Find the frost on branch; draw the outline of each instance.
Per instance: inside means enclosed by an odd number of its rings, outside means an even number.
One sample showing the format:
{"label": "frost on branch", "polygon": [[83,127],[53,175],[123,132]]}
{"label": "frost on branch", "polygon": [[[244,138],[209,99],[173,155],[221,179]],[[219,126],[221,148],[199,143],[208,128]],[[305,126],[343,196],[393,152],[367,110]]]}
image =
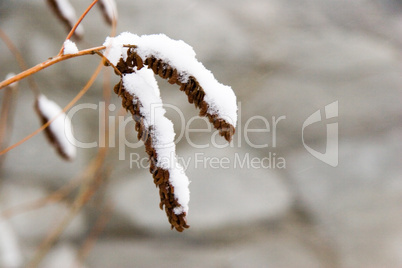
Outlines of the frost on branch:
{"label": "frost on branch", "polygon": [[160,209],[164,207],[170,223],[175,230],[182,231],[188,227],[186,220],[186,216],[188,212],[188,204],[190,199],[188,186],[189,180],[185,174],[182,166],[178,163],[174,141],[175,135],[172,122],[164,116],[166,112],[162,105],[158,86],[152,71],[146,69],[142,69],[135,72],[123,74],[121,82],[115,86],[115,92],[122,97],[122,106],[131,112],[136,123],[136,129],[138,132],[138,139],[144,140],[146,151],[150,160],[150,171],[153,176],[155,185],[159,187],[160,199]]}
{"label": "frost on branch", "polygon": [[209,120],[219,132],[227,141],[231,141],[237,121],[237,109],[236,96],[231,88],[218,82],[210,71],[205,68],[202,63],[196,61],[194,49],[182,41],[173,40],[162,34],[156,35],[147,35],[139,36],[126,32],[114,38],[107,38],[104,45],[107,45],[106,56],[112,64],[117,65],[117,68],[123,73],[127,73],[134,72],[134,68],[140,69],[146,66],[156,74],[165,79],[172,84],[176,84],[180,86],[180,90],[185,92],[190,103],[194,103],[196,107],[200,109],[200,116],[207,116]]}
{"label": "frost on branch", "polygon": [[69,141],[73,140],[66,135],[71,135],[72,131],[72,126],[70,120],[65,113],[61,113],[62,109],[54,102],[48,99],[44,95],[40,95],[36,100],[35,105],[35,109],[40,118],[42,125],[53,119],[57,116],[57,118],[45,129],[45,133],[52,146],[54,146],[61,157],[62,157],[66,160],[73,160],[76,155],[76,146]]}
{"label": "frost on branch", "polygon": [[112,25],[114,19],[116,22],[118,18],[118,16],[116,4],[114,0],[99,0],[98,4],[101,9],[103,16],[106,22],[110,25]]}
{"label": "frost on branch", "polygon": [[[69,0],[47,0],[47,2],[53,11],[56,15],[63,23],[66,27],[69,32],[72,29],[75,24],[77,20],[77,17],[74,9]],[[84,29],[80,24],[75,31],[74,36],[79,39],[83,37],[84,33]]]}

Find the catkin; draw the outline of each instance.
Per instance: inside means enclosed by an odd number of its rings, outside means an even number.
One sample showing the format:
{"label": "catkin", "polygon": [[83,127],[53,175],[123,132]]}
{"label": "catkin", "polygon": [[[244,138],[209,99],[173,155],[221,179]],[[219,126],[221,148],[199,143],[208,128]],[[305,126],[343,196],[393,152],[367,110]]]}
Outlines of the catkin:
{"label": "catkin", "polygon": [[[71,11],[66,12],[66,11],[61,9],[64,7],[59,4],[60,0],[47,0],[47,2],[51,9],[59,19],[65,26],[67,31],[69,32],[74,26],[76,18],[74,13],[74,17],[71,17]],[[82,39],[83,35],[82,28],[82,26],[77,28],[73,35],[77,40]],[[70,4],[67,2],[66,2],[66,3]],[[65,1],[67,0],[62,0]]]}
{"label": "catkin", "polygon": [[235,127],[224,119],[215,114],[208,113],[209,104],[204,101],[205,93],[203,89],[195,77],[191,76],[184,82],[177,70],[161,60],[153,56],[148,57],[143,61],[141,57],[135,52],[135,48],[130,48],[127,52],[127,62],[120,61],[117,66],[118,69],[122,68],[122,73],[127,73],[134,72],[134,67],[137,67],[138,70],[142,68],[146,65],[150,69],[157,75],[164,79],[167,79],[170,84],[176,84],[180,86],[180,90],[184,92],[188,98],[188,102],[194,104],[196,108],[200,109],[199,116],[206,116],[210,122],[219,132],[219,134],[229,142],[231,141],[235,132]]}
{"label": "catkin", "polygon": [[[117,70],[122,74],[127,74],[132,73],[146,66],[153,71],[155,75],[158,75],[172,84],[177,84],[183,92],[187,95],[189,103],[194,104],[196,108],[200,109],[200,116],[206,116],[210,122],[229,143],[235,132],[234,126],[219,116],[208,112],[209,104],[204,100],[205,92],[195,77],[191,76],[185,79],[177,70],[164,61],[153,56],[149,56],[143,60],[135,51],[135,47],[130,47],[127,51],[127,56],[126,60],[120,59],[116,66]],[[135,128],[138,134],[137,138],[144,141],[146,151],[149,157],[150,165],[150,172],[153,177],[155,185],[159,188],[160,202],[160,208],[165,210],[167,216],[172,228],[180,232],[189,227],[186,220],[186,212],[175,215],[174,208],[181,207],[174,195],[174,188],[169,181],[169,171],[158,167],[157,159],[157,153],[154,147],[152,139],[153,128],[144,126],[144,119],[141,113],[142,104],[137,97],[126,91],[121,80],[114,88],[114,92],[122,98],[122,106],[131,113],[135,123]]]}
{"label": "catkin", "polygon": [[105,21],[111,26],[112,26],[113,22],[113,20],[117,20],[117,15],[116,4],[114,0],[99,0],[97,4],[98,4],[100,8]]}
{"label": "catkin", "polygon": [[[137,139],[144,141],[146,153],[148,154],[150,165],[150,172],[153,177],[155,185],[159,187],[160,203],[160,209],[164,208],[170,224],[173,230],[173,228],[180,232],[189,227],[186,220],[186,213],[184,212],[178,215],[175,215],[174,208],[181,206],[174,196],[174,188],[169,181],[169,171],[161,168],[157,166],[157,154],[152,141],[152,127],[147,128],[144,124],[144,119],[141,113],[142,104],[137,98],[126,91],[121,81],[114,86],[114,92],[122,98],[122,106],[131,113],[135,123],[135,128],[138,134]],[[122,67],[122,64],[118,65]]]}
{"label": "catkin", "polygon": [[[56,150],[59,156],[63,158],[64,160],[71,161],[72,159],[70,155],[66,152],[60,141],[57,137],[57,135],[53,132],[51,127],[48,127],[44,129],[45,136],[46,136],[49,142]],[[42,125],[46,124],[46,123],[53,118],[48,117],[44,114],[40,108],[39,103],[39,99],[36,99],[34,106],[34,108],[39,118]]]}

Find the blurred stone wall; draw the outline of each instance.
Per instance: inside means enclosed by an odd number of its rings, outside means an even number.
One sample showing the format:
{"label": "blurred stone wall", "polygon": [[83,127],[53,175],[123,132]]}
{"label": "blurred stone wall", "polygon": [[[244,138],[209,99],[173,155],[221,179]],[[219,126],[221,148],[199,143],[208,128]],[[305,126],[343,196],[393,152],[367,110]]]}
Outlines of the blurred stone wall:
{"label": "blurred stone wall", "polygon": [[[402,3],[396,0],[376,1],[317,0],[185,1],[117,1],[119,12],[118,32],[128,31],[138,34],[164,33],[175,39],[181,39],[193,46],[198,58],[223,83],[232,86],[240,103],[238,130],[231,147],[220,149],[212,145],[210,133],[192,133],[189,137],[193,143],[211,145],[204,149],[196,149],[184,137],[178,144],[178,155],[191,162],[186,172],[192,182],[189,221],[191,228],[183,233],[171,232],[164,212],[158,209],[158,193],[147,170],[130,165],[130,153],[144,158],[143,148],[125,150],[125,160],[119,160],[118,150],[114,149],[107,162],[114,168],[102,197],[113,202],[113,216],[85,263],[87,267],[305,267],[402,267],[402,141],[402,74],[401,54],[402,40]],[[3,208],[45,196],[67,182],[84,168],[96,153],[96,149],[79,149],[77,161],[66,163],[57,158],[42,135],[38,135],[8,154],[1,171],[0,204]],[[66,33],[43,1],[0,1],[0,26],[18,46],[30,67],[58,53]],[[93,56],[61,63],[34,76],[42,92],[63,106],[71,100],[90,76],[99,60]],[[52,226],[69,209],[66,203],[59,203],[14,217],[10,221],[17,234],[24,256],[28,260]],[[80,245],[94,223],[96,204],[91,203],[72,223],[44,262],[42,267],[69,267]],[[334,168],[313,157],[303,146],[302,135],[303,122],[318,109],[324,115],[324,106],[338,101],[338,117],[306,127],[303,139],[309,147],[324,154],[327,142],[327,123],[339,123],[339,164]],[[20,140],[40,125],[33,112],[33,97],[26,82],[21,82],[12,142]],[[99,11],[95,8],[84,21],[85,39],[77,45],[81,49],[102,44],[110,29],[103,21]],[[73,119],[77,139],[88,142],[98,139],[99,111],[89,110],[77,114]],[[228,158],[232,164],[239,158],[284,160],[286,165],[255,168],[249,166],[224,168],[216,168],[205,162],[207,157]],[[164,102],[180,107],[187,122],[198,113],[177,88],[158,79]],[[11,72],[18,72],[18,65],[4,44],[0,42],[0,78]],[[79,102],[97,104],[102,101],[102,75],[92,88]],[[178,132],[185,128],[174,110],[167,110]],[[262,117],[270,123],[270,132],[247,133],[244,128],[266,129]],[[71,1],[77,10],[84,10],[89,1]],[[206,128],[205,122],[196,119],[190,128]],[[136,135],[132,129],[126,128],[126,134],[133,143]],[[287,117],[278,122],[276,130],[272,129],[274,119]],[[114,95],[111,101],[118,107],[120,100]],[[205,161],[201,164],[195,165],[197,155]],[[266,144],[266,148],[254,148]]]}

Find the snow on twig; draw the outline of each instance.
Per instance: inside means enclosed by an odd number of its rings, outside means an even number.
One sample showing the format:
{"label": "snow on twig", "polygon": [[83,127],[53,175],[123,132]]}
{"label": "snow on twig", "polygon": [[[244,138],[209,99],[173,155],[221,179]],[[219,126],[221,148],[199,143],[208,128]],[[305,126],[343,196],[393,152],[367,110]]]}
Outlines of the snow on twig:
{"label": "snow on twig", "polygon": [[75,54],[79,52],[79,51],[75,43],[68,39],[68,40],[65,41],[63,45],[64,46],[63,53],[64,55]]}

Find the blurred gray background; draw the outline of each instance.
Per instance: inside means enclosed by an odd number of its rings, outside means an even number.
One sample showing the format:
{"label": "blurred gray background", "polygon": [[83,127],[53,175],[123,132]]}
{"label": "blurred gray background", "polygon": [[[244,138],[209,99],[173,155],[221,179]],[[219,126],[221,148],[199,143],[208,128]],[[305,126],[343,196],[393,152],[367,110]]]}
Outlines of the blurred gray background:
{"label": "blurred gray background", "polygon": [[[174,39],[182,39],[193,47],[199,60],[223,83],[232,86],[241,104],[239,124],[232,147],[196,149],[183,137],[178,144],[178,155],[192,162],[186,172],[190,180],[191,199],[188,220],[191,228],[181,233],[171,231],[164,212],[159,210],[159,196],[147,169],[130,167],[130,153],[145,156],[143,147],[135,149],[126,148],[125,160],[118,160],[118,148],[112,151],[107,163],[113,167],[107,186],[102,189],[100,197],[113,203],[112,217],[84,264],[90,267],[402,267],[402,104],[402,2],[398,0],[302,0],[298,1],[284,0],[216,1],[206,0],[136,1],[122,0],[117,2],[119,15],[118,32],[128,31],[138,34],[164,33]],[[43,135],[38,135],[8,154],[1,171],[0,202],[2,209],[45,196],[82,171],[98,149],[79,149],[76,162],[64,163],[48,145]],[[0,26],[21,50],[28,65],[32,66],[58,53],[66,35],[64,27],[51,12],[44,1],[20,0],[16,1],[0,1]],[[303,146],[302,135],[303,123],[311,114],[338,100],[339,116],[328,123],[339,122],[339,165],[334,168],[313,157]],[[87,56],[58,64],[34,76],[42,92],[62,106],[66,105],[84,85],[99,62],[99,58]],[[69,203],[58,203],[13,217],[10,221],[17,235],[25,260],[29,260],[36,248],[52,227],[67,211]],[[44,261],[41,267],[70,267],[81,244],[93,225],[99,213],[95,200],[80,212]],[[16,142],[37,128],[40,124],[33,111],[33,95],[25,81],[20,84],[12,141]],[[111,32],[96,7],[84,21],[85,39],[77,44],[80,49],[101,45]],[[89,142],[98,140],[99,111],[88,109],[80,112],[72,119],[77,140]],[[267,119],[272,126],[272,117],[287,116],[276,127],[276,147],[273,143],[273,132],[246,133],[253,144],[268,144],[267,148],[255,148],[246,142],[244,128],[247,121],[257,115]],[[177,88],[159,79],[163,100],[180,108],[188,120],[199,114]],[[326,145],[326,120],[305,128],[305,144],[323,153]],[[233,166],[236,157],[262,159],[275,154],[276,160],[284,159],[286,167],[257,168]],[[19,70],[16,61],[4,44],[0,43],[0,77]],[[196,153],[205,157],[230,158],[231,168],[215,168],[208,164],[195,166]],[[102,101],[102,74],[93,87],[79,102],[97,104]],[[212,133],[191,133],[191,141],[198,144],[211,144]],[[174,122],[177,133],[185,129],[174,110],[168,110],[168,115]],[[72,0],[79,14],[91,1]],[[126,127],[126,135],[132,142],[136,141],[133,124]],[[248,128],[261,129],[265,127],[262,120],[252,120]],[[206,128],[205,122],[196,119],[190,128]],[[112,94],[112,102],[119,107],[121,101]],[[118,83],[118,78],[113,75],[111,83]],[[223,139],[217,139],[218,144],[224,145]]]}

